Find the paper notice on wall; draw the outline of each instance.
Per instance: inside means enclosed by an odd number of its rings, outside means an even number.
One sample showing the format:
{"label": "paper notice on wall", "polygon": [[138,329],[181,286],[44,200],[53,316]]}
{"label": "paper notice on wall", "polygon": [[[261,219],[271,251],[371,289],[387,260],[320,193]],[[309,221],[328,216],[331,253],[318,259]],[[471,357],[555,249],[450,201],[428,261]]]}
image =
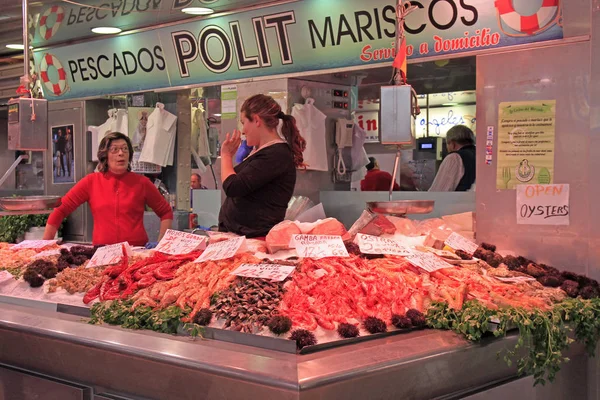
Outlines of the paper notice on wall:
{"label": "paper notice on wall", "polygon": [[237,85],[221,85],[221,120],[232,119],[237,119]]}
{"label": "paper notice on wall", "polygon": [[517,224],[540,225],[570,225],[570,212],[569,195],[570,189],[568,184],[556,184],[552,185],[517,185]]}
{"label": "paper notice on wall", "polygon": [[513,189],[520,184],[552,184],[554,179],[555,125],[556,103],[555,99],[546,101],[504,102],[499,105],[497,174],[496,189]]}

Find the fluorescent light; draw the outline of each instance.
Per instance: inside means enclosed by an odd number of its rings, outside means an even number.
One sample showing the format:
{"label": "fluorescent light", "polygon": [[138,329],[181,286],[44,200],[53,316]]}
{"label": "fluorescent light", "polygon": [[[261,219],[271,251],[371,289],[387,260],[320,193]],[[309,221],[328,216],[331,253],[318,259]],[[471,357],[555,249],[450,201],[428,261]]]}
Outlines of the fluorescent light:
{"label": "fluorescent light", "polygon": [[90,29],[92,32],[98,34],[117,34],[122,32],[123,31],[119,28],[115,27],[98,27]]}
{"label": "fluorescent light", "polygon": [[459,104],[459,103],[454,102],[450,102],[448,103],[443,103],[442,106],[455,106]]}
{"label": "fluorescent light", "polygon": [[213,114],[213,116],[217,117],[221,117],[222,114],[218,113],[214,113],[216,114]]}
{"label": "fluorescent light", "polygon": [[214,10],[210,8],[202,7],[189,7],[182,9],[182,12],[187,14],[196,15],[209,15],[214,13]]}
{"label": "fluorescent light", "polygon": [[[24,50],[24,45],[22,44],[8,44],[7,43],[6,48],[17,50]],[[34,47],[30,46],[28,47],[31,49]]]}

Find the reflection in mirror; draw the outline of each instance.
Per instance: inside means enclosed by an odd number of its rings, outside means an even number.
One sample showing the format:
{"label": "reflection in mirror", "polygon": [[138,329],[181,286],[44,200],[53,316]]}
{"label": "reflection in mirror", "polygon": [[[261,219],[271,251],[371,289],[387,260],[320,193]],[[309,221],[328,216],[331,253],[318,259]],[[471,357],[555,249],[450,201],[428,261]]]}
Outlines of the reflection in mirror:
{"label": "reflection in mirror", "polygon": [[200,180],[202,188],[216,188],[218,187],[213,168],[216,160],[219,154],[219,134],[221,122],[221,111],[220,86],[205,87],[191,89],[190,95],[191,111],[191,162],[192,168],[191,186],[197,185],[192,182]]}
{"label": "reflection in mirror", "polygon": [[[401,157],[400,170],[395,178],[396,188],[402,191],[429,191],[447,154],[446,135],[449,129],[458,125],[463,125],[475,133],[476,127],[475,57],[439,61],[409,64],[408,82],[416,90],[421,113],[417,118],[415,135],[417,140],[413,149],[402,150]],[[336,190],[351,190],[355,191],[374,190],[388,191],[394,166],[396,146],[385,146],[380,143],[380,119],[387,117],[380,112],[380,96],[381,86],[389,85],[391,72],[389,67],[383,67],[343,73],[317,75],[306,78],[312,81],[342,85],[347,84],[352,86],[351,93],[356,93],[356,99],[351,106],[352,117],[357,125],[365,131],[366,137],[364,148],[367,156],[376,160],[376,166],[367,165],[359,171],[363,176],[360,180],[351,183],[349,188],[336,185]],[[454,190],[437,184],[432,190]]]}

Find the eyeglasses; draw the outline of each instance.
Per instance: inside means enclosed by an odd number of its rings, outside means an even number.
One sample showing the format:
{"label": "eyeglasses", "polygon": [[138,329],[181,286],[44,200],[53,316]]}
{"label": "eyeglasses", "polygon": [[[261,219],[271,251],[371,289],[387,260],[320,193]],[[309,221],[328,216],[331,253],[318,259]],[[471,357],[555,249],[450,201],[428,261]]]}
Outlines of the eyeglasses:
{"label": "eyeglasses", "polygon": [[129,152],[129,148],[126,146],[118,147],[114,146],[110,146],[108,150],[111,154],[116,154],[120,151],[121,151],[126,154],[130,153]]}

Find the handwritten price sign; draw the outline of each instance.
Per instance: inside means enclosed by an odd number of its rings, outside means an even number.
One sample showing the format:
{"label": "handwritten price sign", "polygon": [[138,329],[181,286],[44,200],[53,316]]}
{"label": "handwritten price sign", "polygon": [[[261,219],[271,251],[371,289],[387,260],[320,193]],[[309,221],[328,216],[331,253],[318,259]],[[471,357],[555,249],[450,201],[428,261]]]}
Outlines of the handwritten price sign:
{"label": "handwritten price sign", "polygon": [[445,244],[455,250],[461,250],[472,255],[478,248],[478,245],[469,240],[462,236],[456,233],[452,233],[445,242]]}
{"label": "handwritten price sign", "polygon": [[236,238],[211,244],[203,252],[195,261],[197,263],[211,260],[214,261],[226,259],[233,257],[239,252],[245,251],[246,247],[246,236],[242,236]]}
{"label": "handwritten price sign", "polygon": [[416,251],[411,251],[411,255],[406,257],[409,262],[414,265],[428,272],[434,272],[441,269],[448,268],[453,268],[454,266],[444,261],[438,257],[431,253],[428,253]]}
{"label": "handwritten price sign", "polygon": [[174,255],[181,254],[187,254],[194,251],[205,249],[208,241],[207,237],[179,231],[168,229],[162,239],[159,243],[155,250],[162,253]]}
{"label": "handwritten price sign", "polygon": [[111,265],[115,264],[121,261],[124,254],[123,251],[123,247],[128,255],[132,255],[132,251],[130,245],[126,241],[121,243],[115,244],[102,247],[97,249],[92,258],[88,264],[87,268],[97,267]]}
{"label": "handwritten price sign", "polygon": [[382,254],[403,256],[407,256],[411,254],[409,250],[395,241],[394,240],[365,234],[358,234],[355,239],[360,249],[361,253],[366,254]]}
{"label": "handwritten price sign", "polygon": [[339,236],[315,235],[307,235],[300,234],[292,236],[292,240],[295,245],[298,256],[306,258],[314,258],[316,259],[328,257],[349,257],[348,253],[341,237]]}
{"label": "handwritten price sign", "polygon": [[517,224],[542,225],[569,225],[570,221],[569,184],[553,184],[551,185],[517,185]]}
{"label": "handwritten price sign", "polygon": [[57,243],[57,240],[25,240],[11,247],[11,250],[30,249],[42,249],[49,246],[53,245]]}
{"label": "handwritten price sign", "polygon": [[295,266],[288,266],[273,264],[243,264],[229,274],[233,275],[264,279],[275,281],[283,281],[295,270]]}
{"label": "handwritten price sign", "polygon": [[53,250],[48,250],[42,251],[36,254],[31,258],[33,259],[38,259],[47,257],[58,256],[60,255],[60,249],[51,249]]}

